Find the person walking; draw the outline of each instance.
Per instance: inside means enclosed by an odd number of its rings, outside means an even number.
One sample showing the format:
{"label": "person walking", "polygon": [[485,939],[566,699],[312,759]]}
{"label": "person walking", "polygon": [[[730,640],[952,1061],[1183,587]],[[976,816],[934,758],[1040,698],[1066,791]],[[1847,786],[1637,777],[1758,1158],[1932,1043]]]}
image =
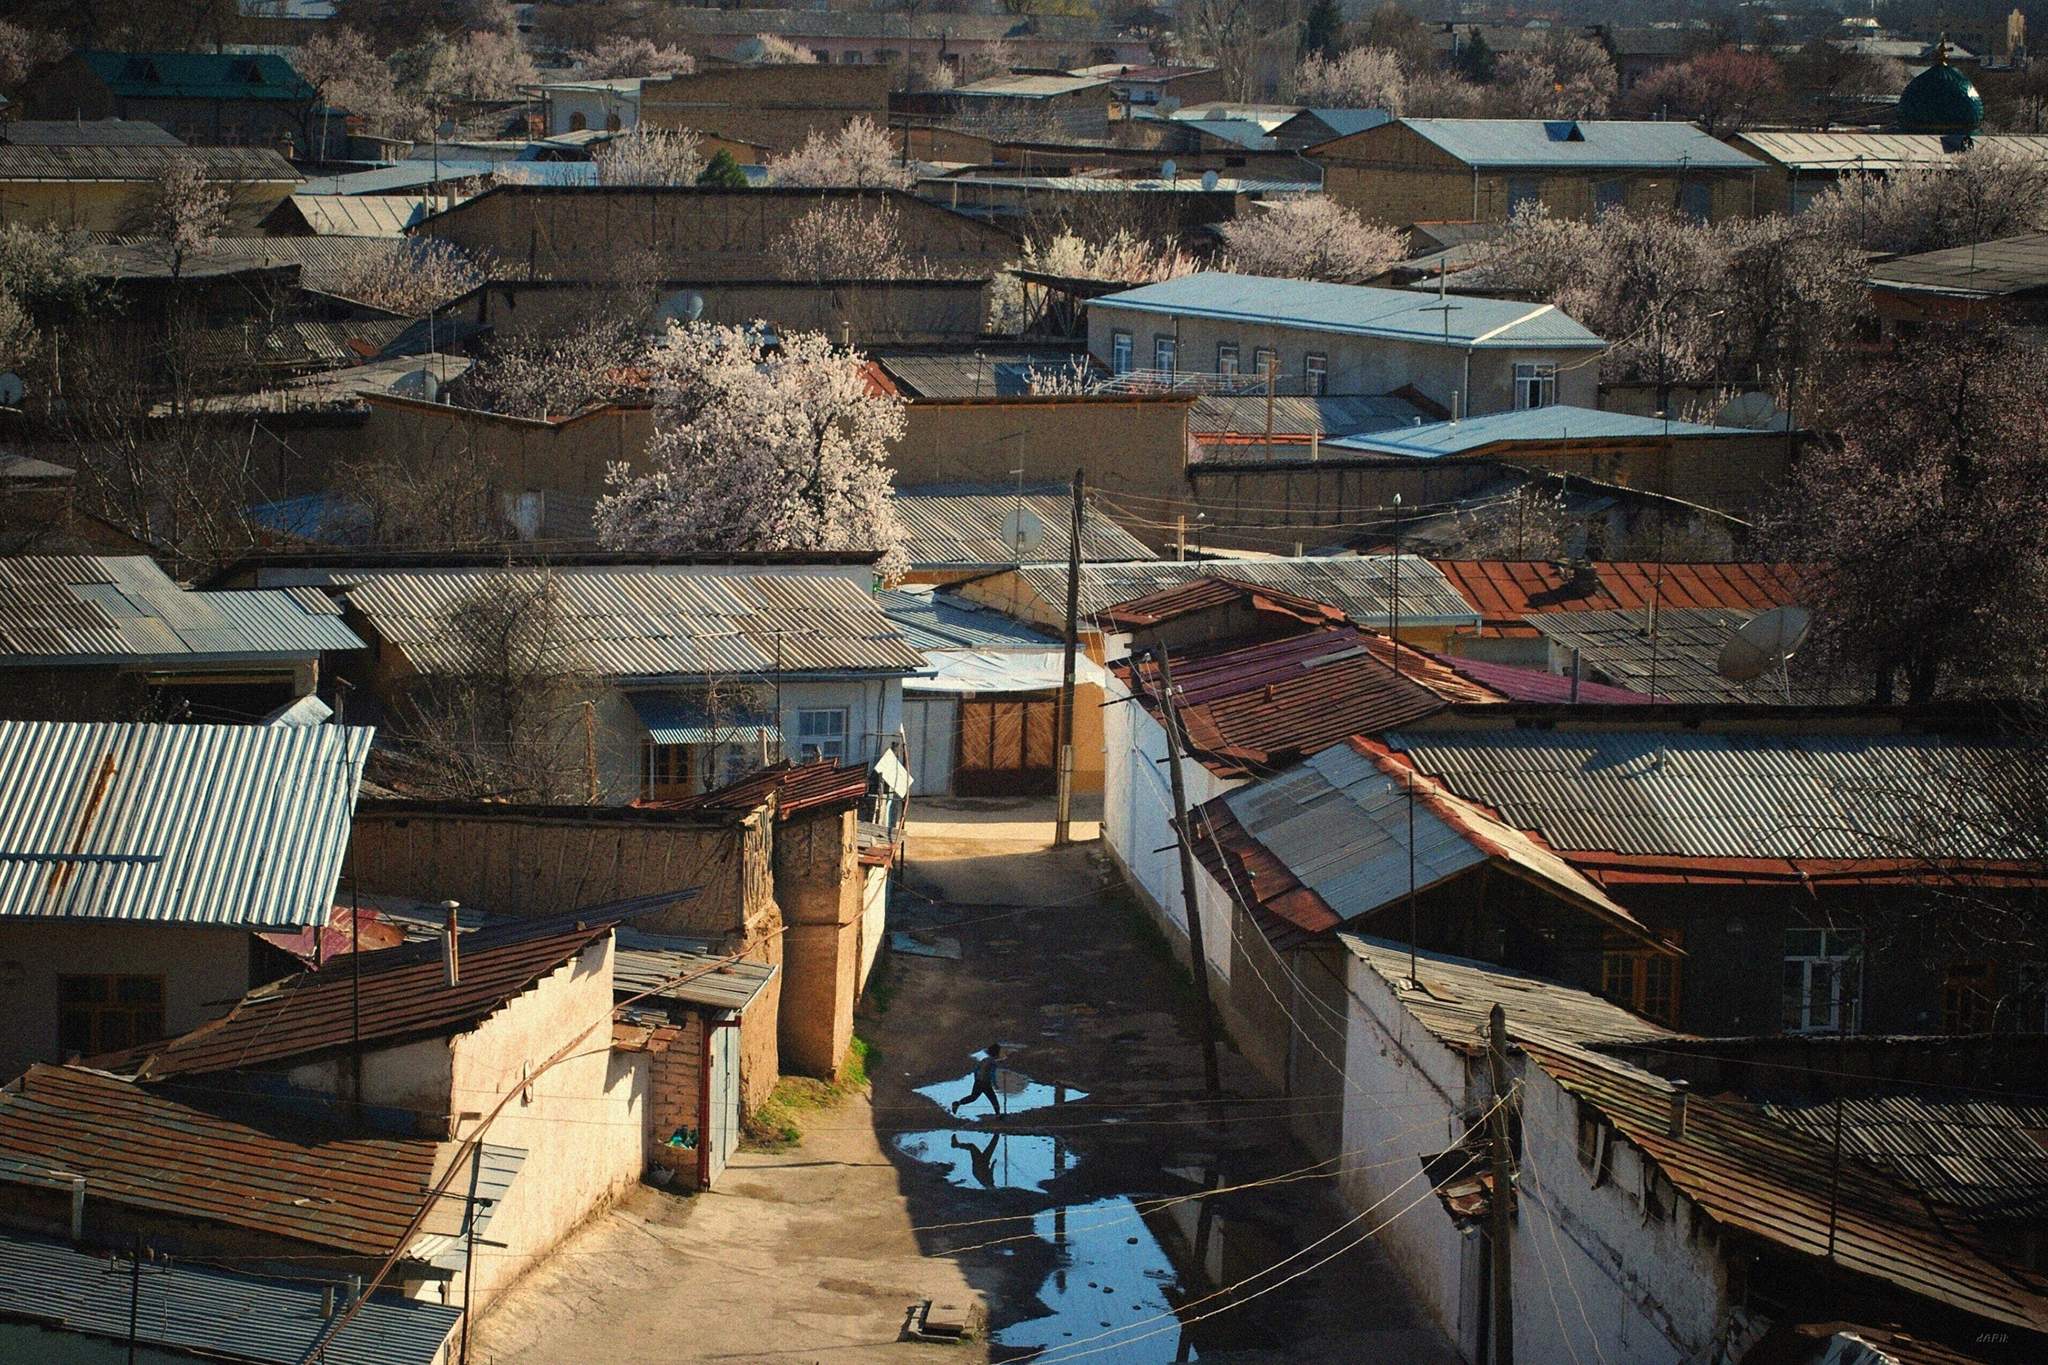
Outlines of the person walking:
{"label": "person walking", "polygon": [[957,1114],[962,1108],[978,1099],[986,1099],[996,1115],[1001,1116],[1002,1108],[996,1085],[996,1077],[1001,1068],[1002,1047],[1000,1043],[991,1043],[975,1066],[973,1077],[973,1088],[967,1096],[952,1103],[951,1112]]}

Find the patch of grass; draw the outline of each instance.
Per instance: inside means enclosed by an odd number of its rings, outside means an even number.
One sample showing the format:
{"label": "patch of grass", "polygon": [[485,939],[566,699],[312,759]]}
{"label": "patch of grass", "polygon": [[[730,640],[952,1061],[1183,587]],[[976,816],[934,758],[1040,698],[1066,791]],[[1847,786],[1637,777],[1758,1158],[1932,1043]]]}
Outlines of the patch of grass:
{"label": "patch of grass", "polygon": [[751,1149],[777,1151],[800,1141],[805,1124],[814,1116],[834,1108],[847,1097],[865,1091],[869,1085],[869,1064],[880,1055],[862,1037],[854,1036],[840,1079],[836,1083],[800,1076],[783,1077],[769,1097],[745,1118],[743,1126],[744,1145]]}
{"label": "patch of grass", "polygon": [[863,1004],[868,1010],[877,1015],[886,1014],[889,1010],[898,986],[891,956],[885,953],[875,965],[871,973]]}

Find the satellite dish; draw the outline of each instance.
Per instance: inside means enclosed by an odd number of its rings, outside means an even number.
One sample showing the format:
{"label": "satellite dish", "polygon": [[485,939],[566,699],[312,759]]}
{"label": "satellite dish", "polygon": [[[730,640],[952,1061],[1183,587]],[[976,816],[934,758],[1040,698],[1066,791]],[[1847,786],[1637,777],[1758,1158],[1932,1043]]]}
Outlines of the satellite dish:
{"label": "satellite dish", "polygon": [[12,407],[19,404],[25,396],[26,389],[23,381],[17,373],[9,372],[0,373],[0,406]]}
{"label": "satellite dish", "polygon": [[1027,506],[1020,504],[1005,515],[1002,528],[1005,540],[1013,549],[1020,563],[1038,550],[1044,542],[1047,527],[1044,521]]}
{"label": "satellite dish", "polygon": [[765,44],[757,37],[744,39],[733,47],[734,57],[740,62],[752,62],[759,61],[765,53]]}
{"label": "satellite dish", "polygon": [[409,372],[398,379],[391,385],[391,392],[396,395],[421,398],[429,402],[438,401],[441,390],[439,381],[429,368],[423,368]]}
{"label": "satellite dish", "polygon": [[1162,164],[1160,172],[1161,178],[1168,181],[1176,180],[1179,168],[1173,159],[1167,159]]}
{"label": "satellite dish", "polygon": [[664,333],[673,325],[683,325],[699,320],[704,312],[706,302],[702,294],[691,289],[673,293],[663,298],[654,311],[650,327],[657,335]]}
{"label": "satellite dish", "polygon": [[438,137],[445,139],[454,137],[460,130],[460,126],[455,120],[449,119],[441,122],[436,129]]}
{"label": "satellite dish", "polygon": [[1762,431],[1784,431],[1789,426],[1787,416],[1779,410],[1773,397],[1767,393],[1754,391],[1736,395],[1728,400],[1717,413],[1715,421],[1719,425]]}
{"label": "satellite dish", "polygon": [[1762,612],[1741,627],[1723,648],[1717,662],[1717,672],[1731,682],[1746,683],[1785,665],[1806,640],[1811,628],[1811,613],[1803,607],[1783,606]]}
{"label": "satellite dish", "polygon": [[1204,172],[1201,178],[1201,185],[1204,191],[1214,191],[1220,182],[1220,178],[1217,172],[1213,169]]}

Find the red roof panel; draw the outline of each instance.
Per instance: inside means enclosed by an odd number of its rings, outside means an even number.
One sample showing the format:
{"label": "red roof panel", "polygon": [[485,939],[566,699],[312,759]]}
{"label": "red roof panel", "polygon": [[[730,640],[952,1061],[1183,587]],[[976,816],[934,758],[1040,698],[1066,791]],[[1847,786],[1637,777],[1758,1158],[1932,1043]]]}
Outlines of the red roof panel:
{"label": "red roof panel", "polygon": [[1555,611],[1646,610],[1654,598],[1663,607],[1695,607],[1757,611],[1798,601],[1802,569],[1794,564],[1738,562],[1706,563],[1598,561],[1579,572],[1551,561],[1433,560],[1435,565],[1491,626],[1519,623],[1527,615]]}

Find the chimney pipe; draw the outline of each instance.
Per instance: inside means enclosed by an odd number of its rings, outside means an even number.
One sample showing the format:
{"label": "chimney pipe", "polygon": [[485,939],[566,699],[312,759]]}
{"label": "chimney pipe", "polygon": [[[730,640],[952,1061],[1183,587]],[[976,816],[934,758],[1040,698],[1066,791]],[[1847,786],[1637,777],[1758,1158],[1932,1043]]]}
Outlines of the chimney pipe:
{"label": "chimney pipe", "polygon": [[83,1175],[72,1175],[70,1234],[73,1243],[82,1241],[87,1182]]}
{"label": "chimney pipe", "polygon": [[323,1287],[321,1316],[324,1320],[330,1318],[334,1315],[336,1294],[334,1285],[330,1283]]}
{"label": "chimney pipe", "polygon": [[1668,1132],[1672,1140],[1683,1140],[1686,1134],[1689,1082],[1682,1079],[1672,1081],[1672,1093],[1670,1097]]}
{"label": "chimney pipe", "polygon": [[1582,653],[1580,647],[1573,647],[1571,652],[1570,667],[1570,688],[1569,703],[1575,705],[1579,703],[1583,668]]}
{"label": "chimney pipe", "polygon": [[445,913],[444,954],[443,952],[445,985],[451,988],[460,982],[458,937],[459,932],[457,912],[460,902],[449,900],[442,903]]}
{"label": "chimney pipe", "polygon": [[350,1275],[347,1279],[347,1297],[346,1302],[352,1304],[361,1298],[362,1290],[362,1278],[358,1275]]}

